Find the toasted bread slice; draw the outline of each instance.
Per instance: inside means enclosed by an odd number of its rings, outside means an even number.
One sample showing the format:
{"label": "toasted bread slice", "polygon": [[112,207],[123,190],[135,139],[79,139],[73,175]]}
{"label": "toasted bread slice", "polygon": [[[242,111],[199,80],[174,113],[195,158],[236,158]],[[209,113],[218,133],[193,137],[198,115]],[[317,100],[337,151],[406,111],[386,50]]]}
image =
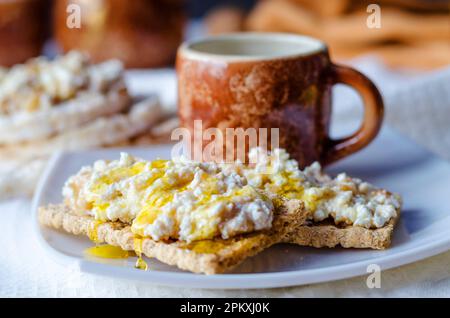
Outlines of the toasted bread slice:
{"label": "toasted bread slice", "polygon": [[331,222],[327,221],[316,223],[312,222],[309,224],[301,225],[286,237],[285,242],[297,244],[303,246],[309,246],[319,248],[325,247],[332,248],[340,245],[345,248],[358,248],[381,249],[385,249],[390,246],[395,226],[399,218],[400,210],[398,210],[396,218],[391,219],[384,227],[376,229],[369,229],[357,226],[350,226],[340,227]]}
{"label": "toasted bread slice", "polygon": [[58,229],[62,229],[69,233],[77,235],[88,235],[91,239],[95,236],[95,241],[100,243],[104,242],[114,246],[118,246],[125,250],[133,251],[136,247],[135,243],[141,244],[140,248],[143,254],[149,257],[155,258],[169,265],[175,265],[181,269],[197,273],[214,274],[227,272],[248,258],[271,246],[284,240],[288,234],[305,222],[310,215],[299,200],[291,200],[282,202],[280,207],[276,209],[272,229],[238,236],[227,240],[218,238],[213,240],[196,241],[189,243],[181,241],[165,242],[145,238],[141,240],[134,237],[129,225],[119,222],[109,222],[98,224],[93,217],[78,215],[66,205],[55,205],[39,208],[39,221],[43,225]]}

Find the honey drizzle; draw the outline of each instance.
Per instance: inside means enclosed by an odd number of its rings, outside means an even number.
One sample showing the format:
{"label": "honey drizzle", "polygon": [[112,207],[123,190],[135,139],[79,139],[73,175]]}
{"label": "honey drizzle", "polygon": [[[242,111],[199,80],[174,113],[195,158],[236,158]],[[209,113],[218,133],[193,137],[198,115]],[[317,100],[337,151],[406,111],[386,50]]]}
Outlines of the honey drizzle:
{"label": "honey drizzle", "polygon": [[143,239],[139,237],[135,237],[133,242],[134,248],[134,250],[138,258],[135,265],[135,268],[146,271],[148,270],[148,264],[143,260],[142,255],[142,249]]}
{"label": "honey drizzle", "polygon": [[[85,250],[85,253],[92,256],[104,258],[128,258],[130,254],[126,251],[118,247],[107,245],[99,245],[100,242],[98,232],[99,226],[104,223],[97,221],[93,222],[95,223],[91,223],[87,234],[90,240],[94,242],[95,246]],[[138,257],[137,262],[136,260],[135,268],[146,271],[148,270],[148,265],[142,257],[142,249],[143,239],[139,237],[135,237],[133,243],[134,251]]]}
{"label": "honey drizzle", "polygon": [[125,259],[129,257],[129,253],[121,248],[116,246],[109,245],[105,244],[107,245],[96,245],[92,247],[85,250],[85,253],[88,255],[100,258],[115,259]]}
{"label": "honey drizzle", "polygon": [[90,227],[87,234],[90,240],[94,242],[97,246],[100,242],[99,241],[98,230],[99,226],[103,223],[99,221],[95,221]]}

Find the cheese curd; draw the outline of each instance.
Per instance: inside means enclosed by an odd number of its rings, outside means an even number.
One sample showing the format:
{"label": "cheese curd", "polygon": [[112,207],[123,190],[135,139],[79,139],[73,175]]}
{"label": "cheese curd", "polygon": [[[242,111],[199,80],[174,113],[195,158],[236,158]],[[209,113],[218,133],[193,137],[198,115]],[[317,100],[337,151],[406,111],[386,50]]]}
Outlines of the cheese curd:
{"label": "cheese curd", "polygon": [[244,174],[250,185],[288,198],[302,200],[307,208],[312,211],[314,221],[319,222],[331,218],[337,224],[353,225],[368,228],[379,228],[383,226],[396,216],[401,204],[401,197],[376,188],[368,183],[356,178],[350,178],[344,173],[340,174],[334,179],[324,174],[319,163],[315,163],[303,170],[299,169],[297,161],[289,158],[288,153],[283,149],[274,149],[271,153],[255,147],[249,154],[249,160],[254,164],[244,169]]}
{"label": "cheese curd", "polygon": [[98,161],[92,166],[82,168],[80,172],[67,181],[63,190],[65,202],[75,210],[94,216],[98,221],[119,221],[130,224],[132,231],[136,236],[150,237],[156,240],[176,239],[190,242],[218,237],[226,239],[236,235],[271,228],[274,208],[272,201],[261,193],[274,194],[278,197],[301,200],[307,209],[311,211],[313,220],[319,222],[330,219],[337,224],[360,226],[367,228],[380,228],[397,216],[402,201],[399,196],[377,188],[363,181],[340,174],[334,179],[323,173],[319,164],[315,163],[303,170],[299,169],[297,162],[289,157],[285,150],[279,149],[268,152],[256,147],[249,153],[250,165],[245,165],[239,162],[230,164],[209,162],[205,163],[196,162],[185,159],[147,161],[122,153],[119,160],[109,161]]}
{"label": "cheese curd", "polygon": [[69,52],[69,53],[54,60],[50,61],[42,57],[30,60],[25,64],[17,65],[6,71],[0,72],[0,93],[0,115],[9,115],[19,113],[28,113],[48,109],[63,102],[76,97],[80,92],[87,91],[92,91],[103,92],[114,83],[121,80],[123,68],[119,61],[110,61],[96,65],[91,65],[87,57],[79,52]]}
{"label": "cheese curd", "polygon": [[172,161],[158,160],[148,162],[123,153],[118,161],[98,161],[91,167],[85,167],[79,173],[68,180],[62,192],[67,203],[79,211],[85,211],[100,221],[120,221],[132,224],[132,230],[135,235],[149,237],[158,240],[176,239],[190,241],[209,239],[219,236],[225,239],[236,235],[270,228],[273,220],[273,206],[271,201],[259,193],[251,186],[247,184],[245,177],[239,174],[233,169],[222,169],[220,165],[213,163],[199,163],[180,158]]}

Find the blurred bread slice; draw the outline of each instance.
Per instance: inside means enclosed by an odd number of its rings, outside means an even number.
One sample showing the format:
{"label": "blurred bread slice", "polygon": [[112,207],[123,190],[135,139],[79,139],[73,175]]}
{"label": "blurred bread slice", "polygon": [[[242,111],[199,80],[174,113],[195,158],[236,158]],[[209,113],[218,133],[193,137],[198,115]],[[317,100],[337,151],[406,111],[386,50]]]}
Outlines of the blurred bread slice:
{"label": "blurred bread slice", "polygon": [[[317,14],[324,17],[332,17],[341,15],[348,11],[352,4],[352,0],[327,0],[325,4],[323,1],[311,0],[290,0],[302,7],[312,11]],[[281,1],[287,1],[285,0],[278,0]]]}
{"label": "blurred bread slice", "polygon": [[296,1],[276,0],[270,0],[259,3],[250,15],[247,21],[248,30],[261,31],[268,31],[291,32],[317,37],[323,40],[332,47],[340,45],[351,45],[376,44],[388,41],[396,41],[404,43],[413,43],[438,40],[447,41],[450,37],[449,16],[445,14],[421,14],[403,11],[395,8],[383,8],[381,14],[381,28],[368,28],[367,23],[368,13],[364,10],[355,11],[345,15],[327,18],[321,18],[312,11],[298,5]]}
{"label": "blurred bread slice", "polygon": [[25,142],[29,142],[50,137],[56,134],[71,130],[81,126],[99,117],[112,115],[126,110],[130,105],[131,100],[126,90],[125,86],[122,82],[116,84],[105,94],[98,92],[86,92],[81,94],[76,98],[63,103],[50,109],[29,113],[19,113],[15,115],[0,116],[0,145],[10,145]]}
{"label": "blurred bread slice", "polygon": [[249,30],[258,31],[289,32],[313,36],[321,39],[326,42],[330,49],[331,56],[340,59],[352,58],[359,55],[372,53],[381,57],[388,65],[396,67],[406,67],[418,69],[429,69],[449,65],[450,35],[449,8],[445,8],[442,1],[437,1],[433,7],[438,11],[424,12],[401,9],[405,7],[419,9],[426,2],[418,0],[409,6],[401,0],[386,0],[381,3],[391,4],[381,6],[381,28],[368,28],[367,19],[370,13],[366,12],[368,2],[331,1],[336,4],[333,15],[321,12],[321,7],[327,6],[321,2],[305,0],[261,0],[250,14],[246,22],[246,26]]}
{"label": "blurred bread slice", "polygon": [[229,6],[224,7],[220,7],[216,8],[209,12],[207,14],[204,20],[208,34],[214,35],[218,34],[227,33],[238,32],[243,31],[244,24],[245,18],[245,12],[241,9],[237,7]]}
{"label": "blurred bread slice", "polygon": [[421,70],[429,70],[450,65],[450,43],[438,42],[425,42],[410,45],[404,44],[386,44],[374,46],[335,46],[330,49],[331,55],[338,60],[344,61],[362,55],[372,55],[377,56],[383,60],[388,65],[393,68],[405,68]]}
{"label": "blurred bread slice", "polygon": [[372,3],[376,3],[383,7],[395,7],[400,9],[404,9],[413,11],[432,12],[450,12],[450,5],[448,0],[379,0],[375,2],[372,0],[351,0],[351,8],[355,9],[359,9],[368,5]]}
{"label": "blurred bread slice", "polygon": [[0,164],[4,167],[0,174],[0,200],[21,196],[31,196],[44,169],[50,155],[56,151],[73,151],[99,147],[128,145],[130,139],[146,132],[160,119],[163,112],[160,104],[156,96],[152,96],[134,105],[128,113],[120,113],[112,116],[99,118],[79,128],[63,133],[52,138],[25,144],[20,144],[0,147]]}
{"label": "blurred bread slice", "polygon": [[51,138],[28,143],[0,147],[0,157],[11,158],[18,160],[35,156],[49,155],[58,150],[63,151],[72,151],[107,146],[111,146],[136,136],[146,131],[156,123],[161,117],[163,111],[158,99],[156,96],[152,96],[132,106],[128,113],[121,113],[106,117],[97,118],[81,127],[66,131]]}
{"label": "blurred bread slice", "polygon": [[294,2],[283,0],[269,0],[265,1],[260,1],[250,13],[246,22],[246,29],[251,31],[268,32],[290,32],[313,36],[320,37],[321,33],[320,26],[320,19],[312,12],[307,9],[300,6]]}
{"label": "blurred bread slice", "polygon": [[330,46],[339,45],[355,44],[359,45],[366,44],[378,44],[388,42],[413,43],[428,41],[435,41],[439,40],[448,42],[450,38],[450,18],[448,14],[423,14],[404,11],[394,8],[381,8],[380,28],[369,28],[367,25],[367,19],[369,15],[365,10],[357,11],[339,18],[324,20],[321,34],[321,38],[325,40]]}

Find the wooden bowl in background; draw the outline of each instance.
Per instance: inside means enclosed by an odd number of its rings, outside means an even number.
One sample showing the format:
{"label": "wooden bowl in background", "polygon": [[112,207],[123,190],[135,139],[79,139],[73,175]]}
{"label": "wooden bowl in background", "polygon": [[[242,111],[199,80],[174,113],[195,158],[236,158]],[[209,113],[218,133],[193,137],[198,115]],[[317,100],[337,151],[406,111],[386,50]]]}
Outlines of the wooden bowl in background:
{"label": "wooden bowl in background", "polygon": [[[87,52],[95,62],[113,58],[117,58],[123,61],[126,67],[131,68],[158,67],[173,63],[177,48],[183,39],[183,31],[185,19],[183,0],[135,0],[131,1],[117,0],[56,0],[54,6],[54,31],[57,42],[64,51],[75,49]],[[71,4],[78,4],[81,8],[81,28],[67,28],[67,6]]]}

